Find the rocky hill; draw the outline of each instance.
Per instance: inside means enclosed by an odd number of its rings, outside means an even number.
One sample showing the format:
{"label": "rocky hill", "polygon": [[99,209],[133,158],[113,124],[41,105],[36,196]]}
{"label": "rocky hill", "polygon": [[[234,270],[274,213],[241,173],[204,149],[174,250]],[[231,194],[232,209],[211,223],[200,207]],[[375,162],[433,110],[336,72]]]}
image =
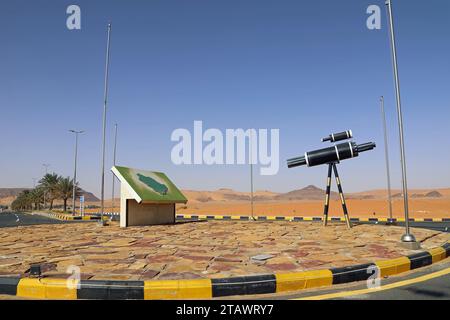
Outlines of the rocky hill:
{"label": "rocky hill", "polygon": [[[306,187],[301,189],[295,190],[285,193],[280,194],[274,197],[274,200],[323,200],[325,196],[325,190],[319,188],[313,185],[310,185]],[[338,193],[331,191],[331,198],[333,199],[338,197]]]}

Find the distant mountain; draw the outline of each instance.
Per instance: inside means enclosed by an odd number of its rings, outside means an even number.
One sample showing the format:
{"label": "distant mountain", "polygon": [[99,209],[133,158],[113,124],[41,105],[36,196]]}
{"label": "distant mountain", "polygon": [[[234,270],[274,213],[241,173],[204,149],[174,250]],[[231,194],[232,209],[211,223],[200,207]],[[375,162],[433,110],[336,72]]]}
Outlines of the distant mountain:
{"label": "distant mountain", "polygon": [[[325,196],[325,190],[319,188],[313,185],[310,185],[301,189],[295,190],[285,193],[280,194],[274,197],[274,200],[323,200]],[[334,199],[338,197],[338,193],[331,191],[330,198]]]}
{"label": "distant mountain", "polygon": [[93,202],[100,201],[100,199],[96,197],[93,193],[86,191],[82,189],[81,188],[82,192],[81,190],[82,196],[83,194],[85,198],[85,202]]}
{"label": "distant mountain", "polygon": [[444,196],[439,192],[434,190],[434,191],[429,192],[425,194],[425,197],[438,198],[440,198]]}
{"label": "distant mountain", "polygon": [[[253,193],[253,200],[256,202],[265,202],[278,201],[283,202],[287,201],[318,200],[323,201],[325,197],[325,190],[312,185],[303,188],[284,193],[279,193],[266,190],[258,190]],[[217,190],[213,191],[182,190],[183,194],[187,197],[190,203],[215,203],[219,202],[223,203],[232,202],[247,202],[251,200],[251,192],[239,192],[229,188],[222,188]],[[450,188],[445,189],[410,189],[410,199],[417,199],[426,198],[431,199],[450,198]],[[345,193],[346,199],[361,200],[368,200],[387,199],[387,191],[383,189],[352,193]],[[19,193],[30,188],[0,188],[0,204],[7,205],[11,203]],[[85,201],[94,204],[100,201],[93,193],[83,190]],[[397,199],[403,197],[399,189],[392,190],[393,198]],[[334,200],[338,199],[338,193],[332,190],[330,198]],[[333,184],[332,188],[336,191],[336,186]],[[110,201],[110,199],[105,199],[105,201]]]}
{"label": "distant mountain", "polygon": [[0,188],[0,198],[12,197],[16,197],[17,196],[22,192],[26,190],[30,190],[30,188]]}
{"label": "distant mountain", "polygon": [[[325,197],[325,190],[312,185],[310,185],[304,188],[284,193],[278,193],[265,190],[261,191],[255,191],[253,199],[255,202],[274,201],[278,201],[283,202],[287,201],[318,200],[323,201]],[[181,190],[188,199],[190,203],[237,202],[247,202],[251,200],[251,196],[250,192],[243,192],[237,191],[227,188],[223,188],[213,191]],[[354,193],[345,193],[346,199],[359,200],[374,200],[387,198],[387,190],[373,190]],[[450,189],[426,190],[427,189],[416,190],[412,189],[410,193],[410,198],[438,198],[450,196]],[[336,191],[331,191],[331,199],[335,200],[339,199],[339,195]],[[393,198],[401,198],[402,194],[397,190],[393,190]],[[331,188],[335,188],[334,184]]]}
{"label": "distant mountain", "polygon": [[[411,198],[442,198],[443,196],[441,193],[435,190],[425,193],[415,193],[411,195]],[[400,197],[402,196],[401,192],[400,194],[394,196]]]}
{"label": "distant mountain", "polygon": [[[250,192],[241,192],[237,191],[227,188],[222,188],[215,191],[206,191],[186,190],[182,190],[183,194],[188,198],[190,202],[199,202],[204,203],[211,202],[244,201],[250,201],[251,196]],[[267,191],[254,191],[254,201],[267,201],[272,200],[274,196],[278,195],[278,193]]]}
{"label": "distant mountain", "polygon": [[[279,201],[312,200],[323,200],[325,196],[325,190],[315,187],[317,186],[310,185],[302,189],[295,190],[285,193],[277,193],[265,190],[259,191],[255,191],[253,195],[253,199],[255,202],[268,201]],[[189,200],[191,202],[199,202],[203,203],[212,202],[246,202],[251,200],[251,192],[241,192],[226,188],[222,188],[215,191],[205,191],[183,190],[183,192]],[[331,192],[331,199],[337,199],[338,195],[336,192]]]}

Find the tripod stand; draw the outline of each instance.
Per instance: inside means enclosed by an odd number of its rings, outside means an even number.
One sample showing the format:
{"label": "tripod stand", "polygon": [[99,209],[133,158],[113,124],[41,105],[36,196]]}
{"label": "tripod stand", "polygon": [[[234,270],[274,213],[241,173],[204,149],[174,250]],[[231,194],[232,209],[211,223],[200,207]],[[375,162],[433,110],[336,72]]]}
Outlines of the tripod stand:
{"label": "tripod stand", "polygon": [[332,169],[334,172],[335,178],[339,193],[343,210],[344,215],[348,229],[349,228],[353,227],[349,218],[346,204],[339,177],[336,164],[340,162],[332,162],[328,164],[328,171],[325,202],[324,211],[323,226],[326,226],[328,221],[328,216],[329,202],[331,187],[331,183]]}

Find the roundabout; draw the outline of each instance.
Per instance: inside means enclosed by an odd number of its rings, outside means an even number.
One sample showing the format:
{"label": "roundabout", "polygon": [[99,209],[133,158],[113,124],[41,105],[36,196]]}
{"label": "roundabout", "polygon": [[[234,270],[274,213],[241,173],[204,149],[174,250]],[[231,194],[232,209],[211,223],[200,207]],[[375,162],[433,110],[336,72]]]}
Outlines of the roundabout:
{"label": "roundabout", "polygon": [[[373,225],[357,225],[350,230],[342,223],[332,223],[326,228],[315,222],[262,221],[204,221],[200,222],[183,222],[173,225],[121,228],[115,223],[103,228],[94,223],[77,223],[58,225],[41,225],[30,227],[3,228],[0,237],[3,245],[0,251],[0,277],[14,283],[17,278],[17,296],[52,298],[106,298],[110,297],[135,299],[146,298],[208,298],[222,296],[296,291],[304,288],[319,287],[368,279],[367,267],[376,265],[384,277],[421,267],[445,259],[448,255],[448,234],[424,229],[413,229],[422,246],[420,251],[407,250],[398,245],[403,228],[391,226]],[[79,286],[61,297],[53,295],[51,287],[65,287],[68,271],[79,268]],[[42,274],[40,279],[29,278],[30,265],[40,265]],[[139,287],[137,296],[129,293],[129,285]],[[41,287],[41,291],[35,289],[36,284]]]}

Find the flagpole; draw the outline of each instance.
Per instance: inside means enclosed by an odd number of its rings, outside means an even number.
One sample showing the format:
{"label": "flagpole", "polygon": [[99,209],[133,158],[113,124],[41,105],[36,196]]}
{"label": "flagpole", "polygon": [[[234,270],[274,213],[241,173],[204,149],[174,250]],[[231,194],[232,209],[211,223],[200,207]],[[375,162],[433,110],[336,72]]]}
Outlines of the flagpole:
{"label": "flagpole", "polygon": [[[114,143],[113,162],[114,167],[116,164],[116,158],[117,140],[117,129],[118,127],[116,122],[115,127],[115,134]],[[113,172],[112,174],[112,212],[113,214],[115,205],[114,207],[115,201],[114,202],[115,195],[115,176]]]}
{"label": "flagpole", "polygon": [[380,98],[381,109],[383,124],[384,139],[385,149],[385,157],[386,171],[387,179],[388,197],[389,217],[391,223],[393,219],[392,200],[391,188],[390,171],[389,161],[388,144],[388,139],[387,130],[386,117],[384,105],[384,98],[382,95]]}
{"label": "flagpole", "polygon": [[104,87],[104,95],[103,118],[103,132],[102,155],[102,161],[101,184],[101,219],[100,221],[103,226],[104,224],[103,218],[104,214],[104,193],[105,171],[105,166],[106,132],[106,119],[107,107],[108,85],[109,68],[110,48],[111,22],[109,23],[107,29],[107,37],[106,60],[105,70]]}
{"label": "flagpole", "polygon": [[397,57],[393,16],[393,12],[391,0],[386,0],[390,30],[390,36],[392,59],[395,87],[397,111],[400,145],[400,150],[402,174],[402,185],[405,220],[405,234],[401,238],[402,243],[417,244],[416,239],[413,234],[410,233],[409,214],[408,199],[408,193],[406,171],[406,161],[404,141],[403,121],[401,105],[400,84],[399,79]]}

